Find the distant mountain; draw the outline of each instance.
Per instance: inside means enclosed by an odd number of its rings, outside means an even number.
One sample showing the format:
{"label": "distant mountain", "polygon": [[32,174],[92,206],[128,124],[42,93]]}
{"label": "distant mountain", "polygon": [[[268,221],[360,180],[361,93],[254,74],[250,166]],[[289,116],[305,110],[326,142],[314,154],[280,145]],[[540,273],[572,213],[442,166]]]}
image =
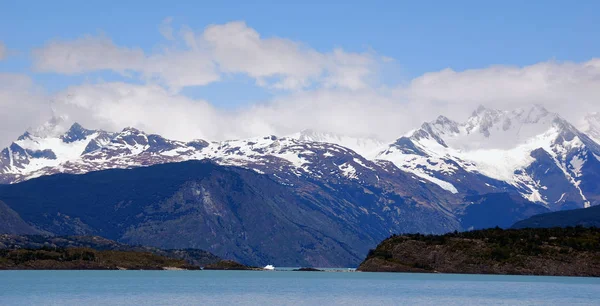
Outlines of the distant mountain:
{"label": "distant mountain", "polygon": [[58,117],[39,128],[30,130],[0,152],[0,182],[9,185],[0,185],[0,233],[27,234],[98,235],[124,242],[167,248],[199,248],[251,265],[272,264],[294,266],[353,266],[378,241],[394,233],[444,233],[448,231],[510,226],[516,222],[549,211],[597,205],[600,200],[600,146],[586,134],[578,130],[559,116],[537,107],[507,111],[478,108],[466,122],[458,123],[442,116],[386,146],[374,138],[358,138],[308,130],[287,137],[268,136],[216,142],[171,140],[130,127],[117,132],[87,129],[76,123],[69,127]]}
{"label": "distant mountain", "polygon": [[[60,235],[96,235],[130,244],[136,244],[166,248],[197,248],[207,250],[223,258],[230,258],[247,264],[259,266],[270,264],[286,266],[356,266],[366,252],[380,240],[396,232],[440,233],[460,229],[443,190],[431,191],[429,186],[402,176],[402,171],[395,175],[384,171],[379,178],[357,171],[353,180],[337,174],[318,180],[300,173],[289,173],[289,184],[272,176],[237,167],[222,166],[206,160],[164,164],[123,170],[108,170],[78,175],[59,174],[33,179],[20,183],[0,186],[0,200],[15,213],[15,218],[30,226],[25,229]],[[347,160],[335,161],[340,165],[356,160]],[[357,159],[369,167],[380,167]],[[320,158],[322,163],[328,162],[328,158]]]}
{"label": "distant mountain", "polygon": [[435,121],[423,124],[421,128],[398,140],[370,158],[391,161],[401,169],[433,183],[453,193],[482,194],[493,192],[516,191],[525,198],[533,202],[543,203],[553,210],[576,208],[600,204],[599,192],[600,188],[600,145],[558,115],[549,112],[539,105],[534,107],[507,111],[495,110],[479,107],[466,122],[459,123],[442,116]]}
{"label": "distant mountain", "polygon": [[[389,144],[384,144],[374,137],[358,138],[311,130],[284,137],[270,135],[246,139],[209,142],[204,140],[176,141],[128,127],[118,132],[87,129],[76,123],[69,127],[64,119],[57,117],[40,127],[26,132],[0,153],[0,183],[13,184],[48,175],[62,173],[80,174],[109,169],[129,169],[196,160],[209,160],[220,166],[231,166],[251,170],[252,174],[269,179],[276,190],[302,198],[292,203],[310,203],[334,224],[352,223],[355,240],[341,242],[337,255],[327,258],[294,257],[299,265],[311,265],[353,262],[368,243],[396,232],[440,233],[448,231],[499,226],[505,227],[536,214],[549,211],[593,206],[600,203],[600,146],[594,140],[598,116],[588,115],[585,133],[579,130],[558,115],[537,106],[508,111],[478,108],[466,122],[459,123],[441,116]],[[64,220],[42,226],[24,215],[20,204],[0,197],[0,232],[33,234],[40,233],[92,233],[103,235],[108,228],[80,224],[71,220]],[[112,238],[159,245],[165,241],[177,241],[178,236],[150,239],[141,233],[110,233]],[[257,264],[262,255],[242,252],[240,246],[248,242],[239,241],[234,258],[250,264]],[[90,211],[78,211],[80,221],[105,209],[101,205],[116,205],[111,202],[104,202]],[[79,188],[63,191],[74,198],[69,201],[79,201]],[[234,192],[223,187],[218,190],[224,194]],[[270,194],[266,188],[262,194],[268,198]],[[353,245],[346,252],[342,245]],[[255,216],[245,216],[244,223]],[[248,201],[245,194],[239,201]],[[44,183],[37,187],[47,190]],[[121,192],[121,187],[109,185]],[[236,187],[227,183],[226,188]],[[50,213],[39,210],[38,214]],[[251,186],[253,182],[242,182]]]}
{"label": "distant mountain", "polygon": [[596,227],[600,228],[600,206],[590,207],[591,208],[569,210],[536,215],[524,220],[515,223],[512,227],[515,228],[541,228],[564,227],[584,226],[585,227]]}
{"label": "distant mountain", "polygon": [[126,128],[117,134],[100,130],[89,130],[76,123],[67,130],[61,134],[62,129],[58,126],[62,121],[54,118],[41,129],[37,129],[32,132],[26,132],[8,147],[0,151],[0,183],[13,183],[45,175],[57,173],[85,173],[90,171],[115,168],[129,168],[160,163],[180,161],[193,158],[192,155],[209,144],[204,141],[183,142],[168,140],[158,135],[146,134],[134,128]]}
{"label": "distant mountain", "polygon": [[515,194],[503,193],[490,193],[492,194],[476,195],[466,197],[464,210],[457,210],[457,216],[459,217],[462,229],[469,230],[484,229],[493,227],[508,228],[512,226],[515,222],[540,214],[549,212],[550,210],[542,204],[535,204]]}
{"label": "distant mountain", "polygon": [[[580,131],[558,115],[550,112],[539,106],[528,107],[507,112],[479,107],[466,122],[459,123],[442,116],[431,122],[424,123],[420,128],[386,145],[374,137],[358,138],[311,130],[306,130],[286,137],[268,136],[217,142],[198,140],[185,142],[166,139],[158,135],[148,134],[131,127],[115,133],[99,130],[88,130],[76,123],[66,130],[64,120],[54,119],[40,128],[26,132],[8,147],[0,151],[0,183],[14,183],[45,175],[57,173],[86,173],[91,171],[119,168],[124,169],[180,161],[210,159],[221,165],[233,165],[264,173],[284,184],[292,184],[296,181],[308,179],[331,182],[352,181],[362,183],[386,176],[398,176],[393,184],[400,189],[406,180],[414,181],[455,204],[461,204],[463,196],[508,192],[519,194],[529,201],[543,204],[552,210],[570,209],[600,204],[600,146],[593,139],[600,122],[597,115],[588,115],[586,133]],[[440,189],[447,191],[447,195],[441,195]]]}

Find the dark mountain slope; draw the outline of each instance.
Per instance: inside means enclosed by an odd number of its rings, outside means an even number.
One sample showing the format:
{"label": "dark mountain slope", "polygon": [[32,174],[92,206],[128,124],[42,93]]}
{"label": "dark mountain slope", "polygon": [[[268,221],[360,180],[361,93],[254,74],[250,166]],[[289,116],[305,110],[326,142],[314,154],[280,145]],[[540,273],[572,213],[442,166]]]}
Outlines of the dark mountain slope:
{"label": "dark mountain slope", "polygon": [[272,264],[294,266],[356,266],[368,249],[393,232],[440,231],[457,226],[450,213],[421,205],[410,198],[401,196],[391,190],[382,190],[372,186],[344,185],[337,186],[333,183],[297,181],[293,186],[287,186],[257,172],[236,167],[220,166],[208,161],[190,161],[124,170],[108,170],[79,175],[60,174],[38,178],[17,184],[0,186],[0,199],[24,221],[40,230],[57,235],[97,235],[127,243],[169,248],[195,248],[207,250],[219,256],[252,265]]}
{"label": "dark mountain slope", "polygon": [[41,234],[42,232],[36,229],[30,225],[26,222],[22,220],[18,213],[17,213],[5,204],[4,202],[0,201],[0,233],[9,234]]}
{"label": "dark mountain slope", "polygon": [[563,227],[577,226],[594,227],[600,227],[600,206],[592,206],[594,207],[579,209],[569,210],[543,214],[533,216],[533,217],[517,222],[513,226],[513,228],[540,228]]}
{"label": "dark mountain slope", "polygon": [[459,214],[462,228],[466,230],[492,228],[497,226],[503,228],[508,228],[517,221],[522,220],[537,214],[545,213],[551,211],[546,207],[529,201],[515,194],[503,193],[491,193],[489,194],[469,196],[464,199],[467,203],[463,211]]}

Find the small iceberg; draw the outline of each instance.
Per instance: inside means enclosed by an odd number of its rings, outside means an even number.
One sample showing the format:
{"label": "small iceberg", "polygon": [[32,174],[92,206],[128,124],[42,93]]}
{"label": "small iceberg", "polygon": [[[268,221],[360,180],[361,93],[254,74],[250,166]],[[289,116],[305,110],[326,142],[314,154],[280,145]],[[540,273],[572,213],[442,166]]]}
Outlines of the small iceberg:
{"label": "small iceberg", "polygon": [[272,265],[268,265],[264,267],[263,270],[266,270],[271,271],[275,270],[275,267]]}

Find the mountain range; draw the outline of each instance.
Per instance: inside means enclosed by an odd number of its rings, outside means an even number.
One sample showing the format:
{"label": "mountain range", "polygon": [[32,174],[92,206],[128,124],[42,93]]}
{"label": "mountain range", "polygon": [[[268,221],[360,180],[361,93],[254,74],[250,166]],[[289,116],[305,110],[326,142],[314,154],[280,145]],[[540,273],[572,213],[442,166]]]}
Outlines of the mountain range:
{"label": "mountain range", "polygon": [[87,129],[76,123],[69,126],[60,118],[54,118],[43,126],[26,132],[0,153],[0,212],[0,231],[16,234],[46,233],[60,235],[97,235],[124,242],[167,248],[203,248],[221,257],[234,259],[253,265],[272,263],[297,266],[355,266],[377,242],[393,233],[409,232],[436,233],[498,226],[509,227],[516,222],[541,213],[593,206],[600,204],[600,146],[597,141],[600,131],[600,115],[586,116],[584,128],[580,130],[560,116],[539,106],[507,111],[479,107],[464,123],[441,116],[389,143],[373,137],[359,138],[312,130],[282,137],[270,135],[248,139],[221,141],[176,141],[128,127],[118,132]]}

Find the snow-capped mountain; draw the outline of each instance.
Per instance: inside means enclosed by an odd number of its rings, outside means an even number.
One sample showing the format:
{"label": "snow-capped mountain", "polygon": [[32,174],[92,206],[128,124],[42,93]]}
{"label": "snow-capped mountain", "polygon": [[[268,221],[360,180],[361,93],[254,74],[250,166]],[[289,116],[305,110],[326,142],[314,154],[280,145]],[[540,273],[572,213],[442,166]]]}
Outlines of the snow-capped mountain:
{"label": "snow-capped mountain", "polygon": [[442,116],[431,122],[425,123],[417,130],[391,144],[370,158],[388,160],[402,169],[434,183],[454,193],[481,193],[493,190],[515,190],[531,201],[543,203],[554,209],[573,207],[585,207],[599,203],[597,193],[600,188],[597,178],[600,173],[600,146],[594,141],[558,115],[550,112],[540,106],[534,106],[530,108],[506,111],[478,108],[466,122],[459,123]]}
{"label": "snow-capped mountain", "polygon": [[291,189],[335,216],[339,210],[359,211],[369,222],[386,224],[378,224],[379,235],[387,236],[394,232],[407,231],[437,232],[457,229],[460,225],[451,211],[461,201],[434,184],[417,178],[399,169],[388,161],[371,161],[350,149],[333,143],[302,140],[292,137],[269,136],[209,143],[202,140],[187,142],[169,140],[157,135],[147,134],[134,128],[126,128],[117,133],[86,129],[75,123],[65,133],[42,136],[27,132],[0,153],[0,181],[6,184],[21,182],[41,176],[58,173],[80,174],[107,169],[126,169],[191,160],[209,160],[220,165],[245,168],[268,176],[273,180]]}
{"label": "snow-capped mountain", "polygon": [[600,146],[593,139],[598,116],[588,116],[589,127],[584,134],[558,115],[538,106],[510,111],[494,110],[480,107],[464,122],[460,123],[441,116],[387,145],[375,138],[358,138],[308,130],[284,137],[268,136],[217,142],[198,140],[186,142],[171,140],[130,127],[118,132],[86,129],[75,123],[68,130],[61,118],[55,118],[39,128],[26,132],[8,147],[0,151],[0,183],[14,183],[45,175],[57,173],[80,173],[113,168],[129,168],[189,160],[209,159],[223,165],[244,167],[268,175],[284,184],[301,185],[306,180],[337,184],[370,184],[409,196],[413,193],[421,194],[422,203],[426,203],[425,197],[442,197],[441,205],[460,202],[463,196],[499,192],[516,192],[529,200],[547,205],[551,210],[600,204]]}
{"label": "snow-capped mountain", "polygon": [[[8,147],[0,151],[0,182],[7,183],[17,182],[44,175],[58,173],[85,173],[90,171],[113,168],[128,168],[166,162],[180,161],[189,156],[199,148],[205,147],[209,144],[203,141],[181,142],[168,140],[156,135],[148,135],[133,128],[126,128],[118,133],[112,133],[100,130],[88,130],[76,123],[63,133],[62,121],[54,118],[41,128],[26,132]],[[172,153],[178,148],[177,154]]]}
{"label": "snow-capped mountain", "polygon": [[[269,136],[209,143],[203,140],[185,142],[166,139],[158,135],[148,134],[134,128],[129,127],[115,133],[98,130],[89,130],[76,123],[64,133],[58,133],[57,120],[51,120],[44,128],[55,132],[40,134],[33,132],[26,132],[8,147],[0,152],[0,183],[15,183],[41,176],[58,173],[71,173],[78,174],[100,170],[118,168],[125,169],[180,161],[209,159],[222,165],[243,167],[267,175],[284,184],[292,186],[302,184],[305,179],[330,184],[370,184],[415,198],[423,204],[429,206],[429,202],[422,195],[431,193],[439,195],[443,190],[428,182],[415,180],[391,164],[381,161],[371,161],[350,149],[334,143],[314,141],[301,137],[285,137]],[[442,199],[441,204],[449,201]]]}

